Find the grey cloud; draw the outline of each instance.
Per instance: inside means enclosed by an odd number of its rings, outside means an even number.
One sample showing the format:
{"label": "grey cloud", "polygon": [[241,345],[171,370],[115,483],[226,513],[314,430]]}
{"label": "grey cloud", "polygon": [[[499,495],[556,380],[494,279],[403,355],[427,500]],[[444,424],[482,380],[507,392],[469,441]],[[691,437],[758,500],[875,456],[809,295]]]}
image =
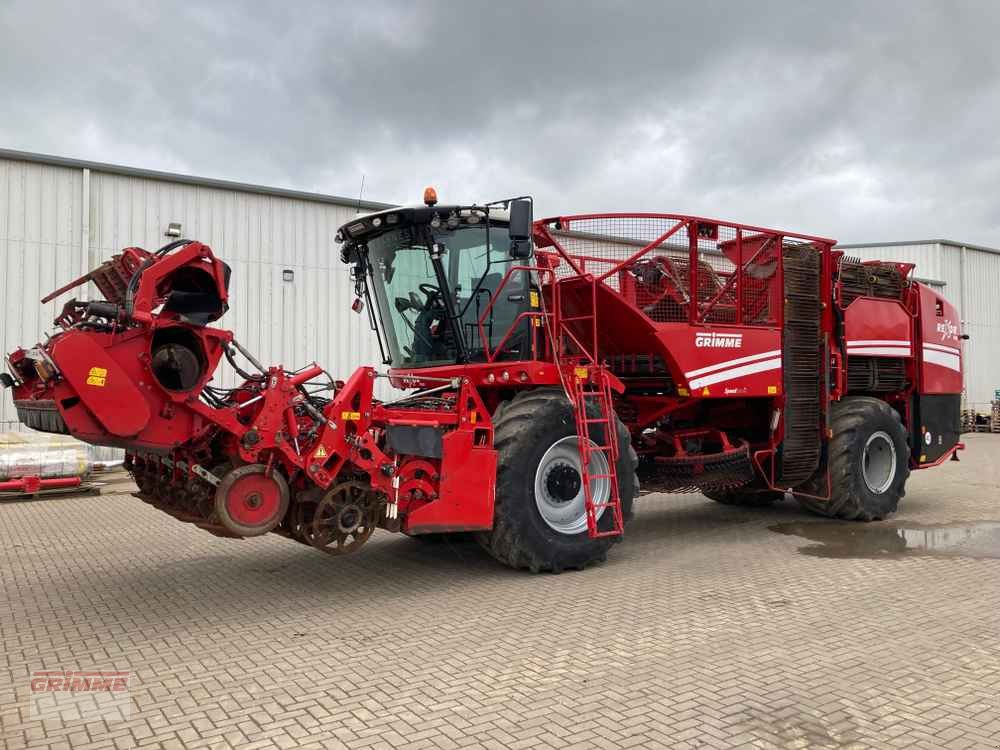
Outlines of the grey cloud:
{"label": "grey cloud", "polygon": [[353,196],[364,172],[370,198],[412,202],[431,181],[445,200],[471,200],[531,192],[544,213],[632,209],[694,212],[860,241],[945,235],[1000,246],[1000,215],[995,202],[1000,153],[994,133],[1000,114],[1000,58],[992,41],[1000,11],[983,3],[865,2],[668,3],[664,2],[377,2],[56,3],[39,0],[2,5],[0,140],[5,146]]}

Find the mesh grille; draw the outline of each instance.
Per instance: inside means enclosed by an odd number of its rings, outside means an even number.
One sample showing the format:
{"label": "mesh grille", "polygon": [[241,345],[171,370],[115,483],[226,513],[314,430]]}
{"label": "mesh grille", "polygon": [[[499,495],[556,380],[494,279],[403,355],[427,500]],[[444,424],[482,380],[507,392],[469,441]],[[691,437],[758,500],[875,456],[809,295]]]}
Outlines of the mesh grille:
{"label": "mesh grille", "polygon": [[[552,235],[567,254],[571,256],[583,272],[598,276],[618,268],[616,272],[604,279],[606,284],[626,297],[656,322],[684,322],[688,320],[689,288],[689,238],[687,226],[675,219],[638,217],[603,217],[590,219],[574,219],[569,227],[557,226],[551,230]],[[675,228],[675,232],[638,259],[622,264],[644,248]],[[556,268],[556,278],[570,276],[576,273],[568,263],[562,262]]]}
{"label": "mesh grille", "polygon": [[[749,325],[774,325],[781,297],[777,282],[781,236],[772,233],[752,232],[728,225],[663,217],[616,216],[565,220],[548,225],[551,236],[574,261],[581,272],[599,276],[608,273],[605,283],[640,309],[656,323],[687,322],[691,314],[692,298],[697,302],[695,321],[705,323],[738,323]],[[539,254],[553,262],[556,278],[575,276],[576,271],[553,251],[543,251]],[[692,268],[690,250],[693,242],[696,247],[696,265]],[[652,243],[657,244],[637,258],[632,257]],[[743,271],[739,272],[741,254]]]}
{"label": "mesh grille", "polygon": [[[582,272],[597,275],[610,271],[646,246],[681,224],[674,234],[658,244],[641,258],[622,268],[622,272],[608,277],[605,282],[617,291],[623,290],[620,282],[626,269],[634,276],[647,272],[651,284],[660,275],[653,272],[657,265],[663,266],[663,272],[669,274],[674,264],[688,265],[689,240],[686,226],[674,219],[634,217],[604,217],[591,219],[574,219],[568,227],[557,225],[550,229],[551,234],[568,255],[576,261]],[[575,271],[564,261],[556,269],[556,278],[574,275]]]}

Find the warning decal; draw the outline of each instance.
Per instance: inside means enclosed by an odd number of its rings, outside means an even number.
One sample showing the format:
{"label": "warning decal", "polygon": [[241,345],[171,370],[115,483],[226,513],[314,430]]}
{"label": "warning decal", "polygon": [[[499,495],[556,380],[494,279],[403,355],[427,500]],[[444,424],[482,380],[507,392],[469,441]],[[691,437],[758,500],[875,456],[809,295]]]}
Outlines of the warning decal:
{"label": "warning decal", "polygon": [[90,368],[85,384],[103,388],[106,384],[107,368],[95,367]]}

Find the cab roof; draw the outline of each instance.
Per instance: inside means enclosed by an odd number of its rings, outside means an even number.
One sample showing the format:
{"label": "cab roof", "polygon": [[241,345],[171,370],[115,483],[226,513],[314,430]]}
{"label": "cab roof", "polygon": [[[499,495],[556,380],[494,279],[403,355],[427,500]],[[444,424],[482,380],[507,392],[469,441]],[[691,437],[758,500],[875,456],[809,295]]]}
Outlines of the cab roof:
{"label": "cab roof", "polygon": [[452,215],[463,217],[468,216],[475,210],[488,211],[490,222],[506,224],[509,219],[508,211],[499,207],[471,205],[409,205],[385,209],[358,216],[340,226],[336,234],[336,241],[344,244],[341,253],[343,262],[350,262],[351,250],[360,242],[368,240],[400,226],[429,224],[437,214],[443,223]]}

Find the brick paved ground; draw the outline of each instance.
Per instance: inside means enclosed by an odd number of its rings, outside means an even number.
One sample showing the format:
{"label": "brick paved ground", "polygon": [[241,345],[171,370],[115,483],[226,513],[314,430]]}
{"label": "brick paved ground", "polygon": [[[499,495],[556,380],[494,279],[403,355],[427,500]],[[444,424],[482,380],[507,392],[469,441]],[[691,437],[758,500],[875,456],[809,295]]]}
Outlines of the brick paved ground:
{"label": "brick paved ground", "polygon": [[[431,546],[382,533],[355,558],[334,560],[277,537],[240,542],[221,540],[179,523],[126,495],[0,505],[0,698],[2,747],[346,747],[350,748],[907,747],[1000,748],[1000,559],[827,559],[797,553],[807,541],[767,530],[775,522],[808,520],[791,502],[763,512],[726,508],[695,495],[645,497],[629,537],[600,568],[557,576],[533,576],[500,568],[469,545]],[[899,519],[924,523],[1000,519],[1000,436],[969,435],[965,462],[914,475]],[[28,719],[28,674],[40,668],[132,669],[134,707],[129,722],[48,727]]]}

